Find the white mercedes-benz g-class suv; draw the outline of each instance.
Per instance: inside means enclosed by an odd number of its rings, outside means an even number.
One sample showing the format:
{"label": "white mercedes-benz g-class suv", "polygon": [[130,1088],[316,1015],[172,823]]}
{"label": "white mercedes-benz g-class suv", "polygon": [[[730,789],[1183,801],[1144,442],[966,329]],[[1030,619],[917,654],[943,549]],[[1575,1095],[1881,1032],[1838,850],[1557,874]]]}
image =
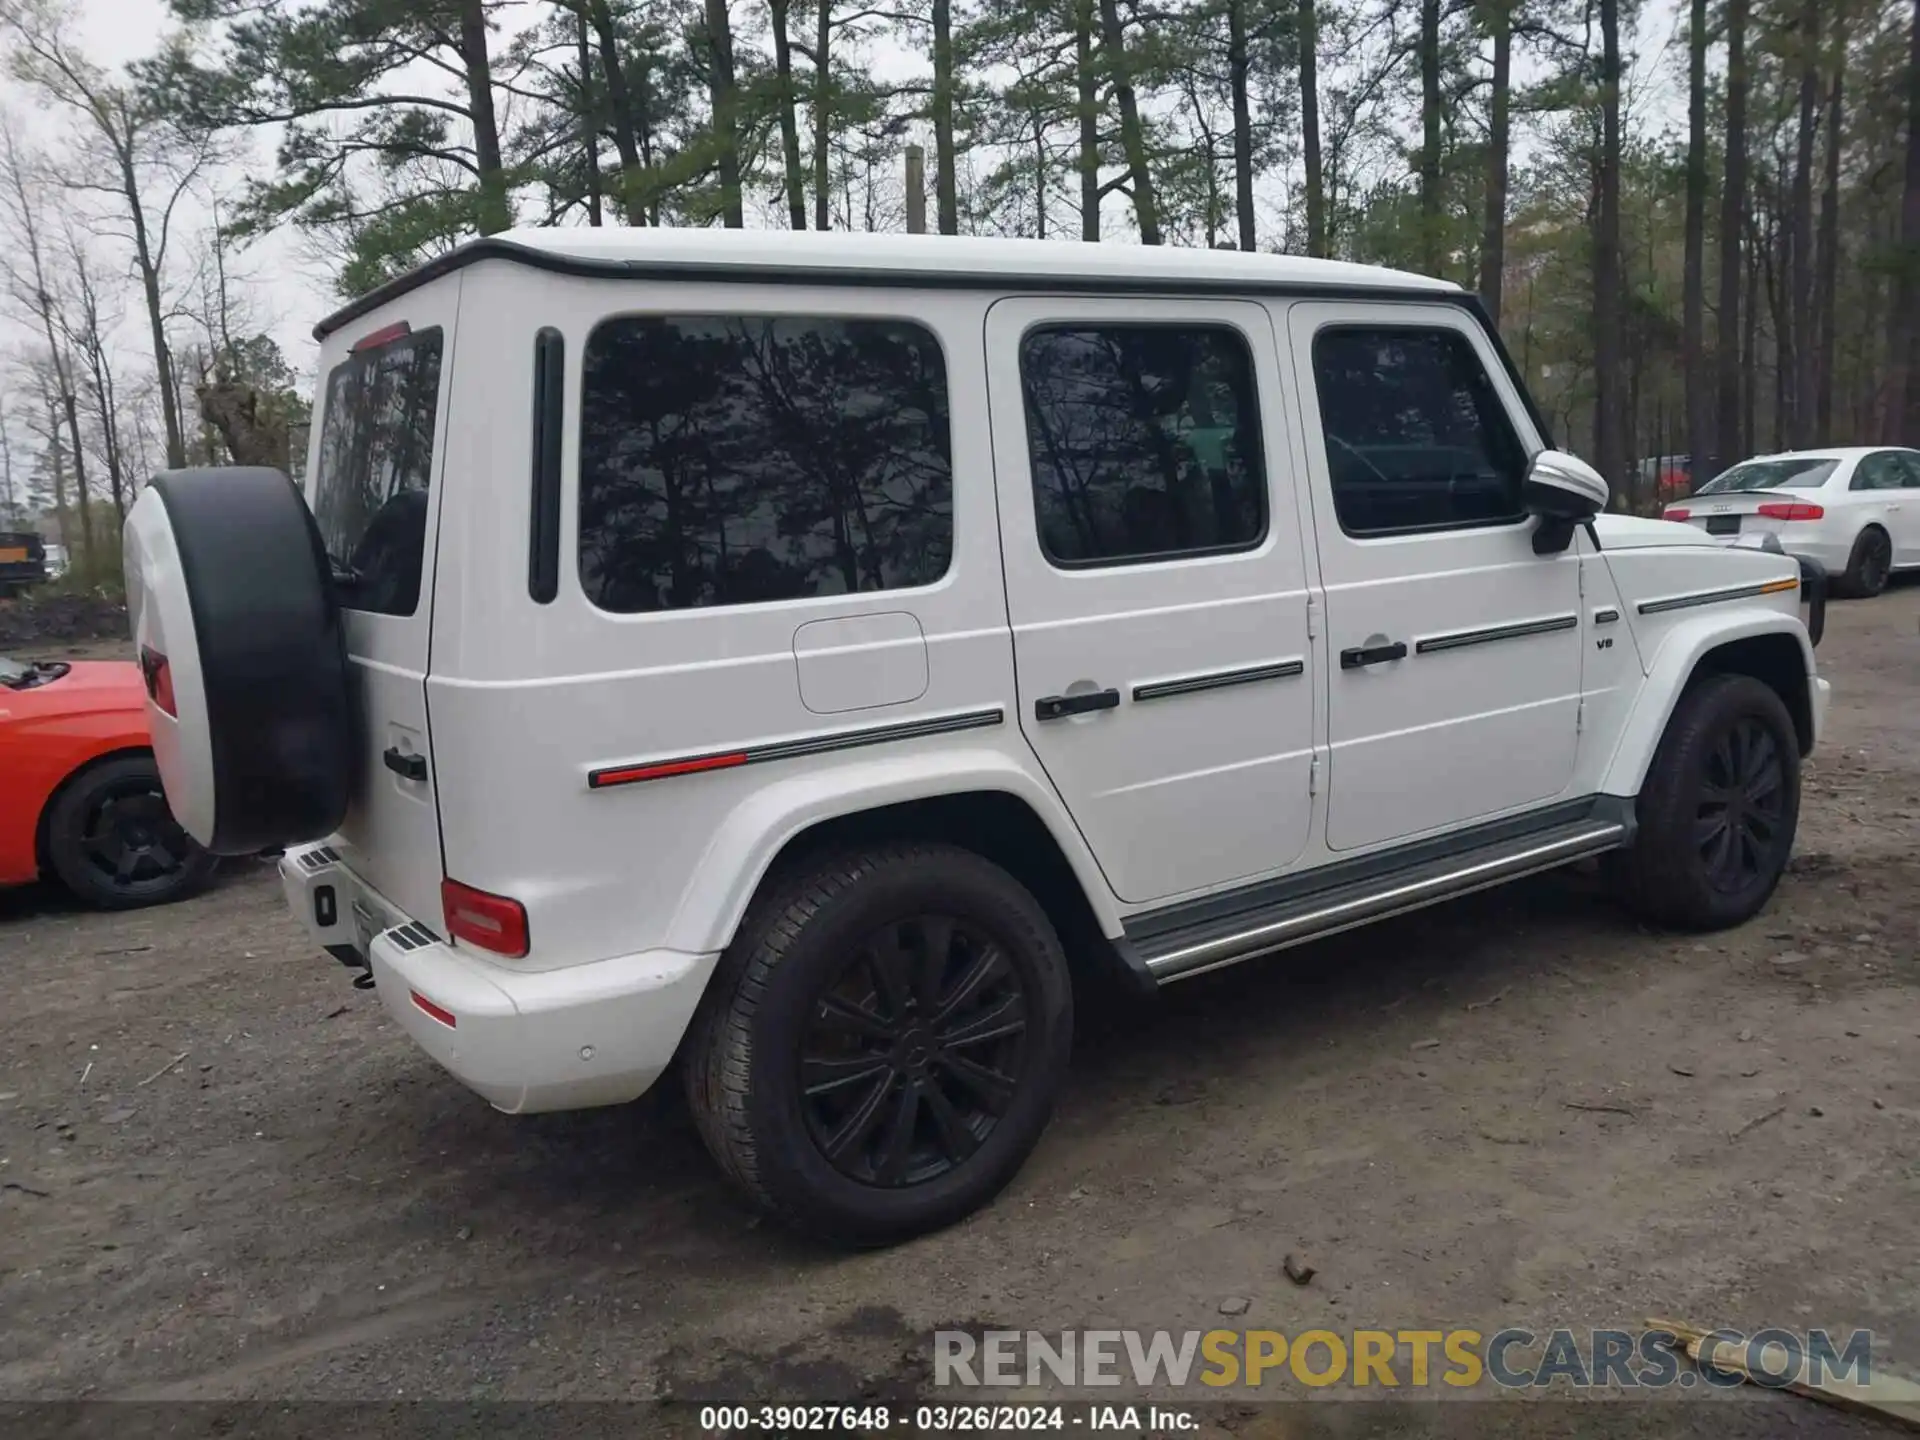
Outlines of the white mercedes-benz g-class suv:
{"label": "white mercedes-benz g-class suv", "polygon": [[1209,251],[909,236],[577,229],[517,231],[465,245],[327,319],[304,496],[277,471],[230,469],[161,474],[126,525],[127,574],[157,756],[175,814],[216,853],[287,847],[280,868],[294,913],[437,1062],[504,1112],[625,1103],[677,1066],[714,1156],[753,1198],[794,1225],[849,1243],[883,1243],[956,1220],[996,1194],[1039,1140],[1069,1060],[1075,987],[1108,973],[1148,989],[1508,879],[1598,855],[1623,901],[1652,923],[1700,930],[1742,923],[1768,900],[1794,843],[1801,761],[1818,740],[1829,693],[1813,662],[1825,597],[1818,568],[1760,549],[1724,549],[1690,526],[1604,514],[1606,482],[1559,450],[1473,297],[1439,281],[1342,263]]}

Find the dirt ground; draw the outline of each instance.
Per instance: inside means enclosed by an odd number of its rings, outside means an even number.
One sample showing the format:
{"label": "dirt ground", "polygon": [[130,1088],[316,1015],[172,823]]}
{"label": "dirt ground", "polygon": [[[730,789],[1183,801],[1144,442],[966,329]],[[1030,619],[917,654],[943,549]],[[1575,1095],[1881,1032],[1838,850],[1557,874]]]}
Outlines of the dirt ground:
{"label": "dirt ground", "polygon": [[[0,1399],[852,1399],[920,1391],[936,1326],[1212,1328],[1637,1326],[1649,1314],[1735,1327],[1872,1328],[1881,1367],[1920,1373],[1920,586],[1905,585],[1872,602],[1836,605],[1820,659],[1837,692],[1827,741],[1809,767],[1798,856],[1766,914],[1739,931],[1699,940],[1639,931],[1574,875],[1548,877],[1171,988],[1156,1006],[1104,1014],[1082,1030],[1071,1087],[1038,1153],[998,1204],[953,1230],[882,1254],[828,1254],[758,1222],[719,1180],[672,1095],[611,1111],[518,1119],[497,1114],[442,1073],[294,929],[268,866],[236,866],[209,897],[124,918],[83,914],[41,891],[0,895]],[[1746,1393],[1746,1403],[1447,1405],[1377,1417],[1387,1433],[1534,1433],[1567,1412],[1632,1433],[1887,1433],[1798,1400]],[[1279,1435],[1310,1409],[1318,1427],[1343,1406],[1293,1406],[1215,1416],[1228,1431]],[[674,1403],[646,1431],[693,1433],[692,1405]],[[1304,1287],[1281,1273],[1288,1252],[1318,1268]]]}

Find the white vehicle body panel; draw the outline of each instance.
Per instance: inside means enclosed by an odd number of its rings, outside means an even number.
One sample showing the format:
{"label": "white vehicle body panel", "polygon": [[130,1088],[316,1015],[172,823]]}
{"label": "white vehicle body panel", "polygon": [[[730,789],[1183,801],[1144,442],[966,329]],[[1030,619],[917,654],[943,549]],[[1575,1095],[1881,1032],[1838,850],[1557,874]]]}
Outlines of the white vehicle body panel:
{"label": "white vehicle body panel", "polygon": [[[1466,338],[1529,453],[1546,443],[1491,339],[1438,281],[1285,258],[929,239],[572,230],[506,237],[558,262],[646,260],[648,274],[568,273],[492,255],[424,281],[326,340],[322,376],[358,335],[398,319],[446,332],[423,601],[411,620],[348,613],[349,644],[367,710],[370,796],[329,843],[290,850],[281,867],[290,902],[322,945],[363,952],[388,1009],[441,1064],[504,1110],[616,1103],[643,1092],[668,1065],[716,964],[781,850],[814,826],[888,806],[968,793],[1008,797],[1039,818],[1105,935],[1120,942],[1130,922],[1562,803],[1635,795],[1667,718],[1702,655],[1728,640],[1788,636],[1813,667],[1784,556],[1721,548],[1688,526],[1602,515],[1559,553],[1534,553],[1534,522],[1356,539],[1336,517],[1312,365],[1312,338],[1326,324],[1438,327]],[[953,558],[934,583],[769,602],[615,613],[590,601],[579,566],[582,353],[608,317],[676,314],[862,317],[923,326],[943,356],[950,422]],[[1050,565],[1038,544],[1017,345],[1033,324],[1105,321],[1225,325],[1247,342],[1256,383],[1269,523],[1257,546],[1198,558],[1077,570]],[[558,593],[544,604],[528,595],[535,334],[545,328],[564,345]],[[446,936],[438,893],[442,877],[524,905],[531,949],[508,961]],[[1035,701],[1112,687],[1115,706],[1042,723]],[[1417,659],[1343,670],[1341,650],[1403,639]],[[411,783],[381,765],[385,748],[412,744],[431,759],[431,781]],[[1154,695],[1171,681],[1298,665],[1258,681]],[[1712,590],[1744,593],[1670,609],[1657,602]],[[1274,295],[1262,286],[1366,293]]]}
{"label": "white vehicle body panel", "polygon": [[[1775,535],[1787,553],[1809,556],[1837,575],[1847,568],[1860,535],[1871,526],[1887,533],[1895,571],[1920,566],[1920,453],[1895,447],[1852,447],[1795,452],[1756,459],[1829,458],[1837,463],[1822,485],[1700,494],[1670,504],[1668,511],[1686,511],[1685,524],[1700,529],[1738,523],[1738,531],[1714,536],[1718,543],[1730,545],[1745,535]],[[1762,513],[1796,502],[1816,506],[1823,512],[1818,518],[1790,519]]]}

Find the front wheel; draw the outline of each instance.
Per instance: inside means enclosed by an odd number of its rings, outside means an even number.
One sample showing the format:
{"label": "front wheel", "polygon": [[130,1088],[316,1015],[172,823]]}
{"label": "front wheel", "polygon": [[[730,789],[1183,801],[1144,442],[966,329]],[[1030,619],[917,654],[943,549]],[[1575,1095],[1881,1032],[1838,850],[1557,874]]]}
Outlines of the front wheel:
{"label": "front wheel", "polygon": [[707,1146],[730,1177],[764,1208],[795,1228],[841,1244],[883,1245],[950,1224],[986,1203],[1013,1177],[1043,1131],[1066,1069],[1071,1042],[1072,996],[1065,957],[1045,911],[1009,874],[974,853],[941,844],[899,844],[833,857],[795,876],[756,902],[716,972],[689,1039],[685,1075],[692,1110]]}
{"label": "front wheel", "polygon": [[1757,913],[1772,895],[1792,851],[1801,796],[1798,734],[1782,699],[1771,687],[1750,676],[1719,673],[1690,685],[1671,716],[1637,801],[1638,830],[1633,848],[1612,858],[1610,869],[1617,895],[1635,914],[1652,923],[1686,930],[1713,930],[1739,925]]}

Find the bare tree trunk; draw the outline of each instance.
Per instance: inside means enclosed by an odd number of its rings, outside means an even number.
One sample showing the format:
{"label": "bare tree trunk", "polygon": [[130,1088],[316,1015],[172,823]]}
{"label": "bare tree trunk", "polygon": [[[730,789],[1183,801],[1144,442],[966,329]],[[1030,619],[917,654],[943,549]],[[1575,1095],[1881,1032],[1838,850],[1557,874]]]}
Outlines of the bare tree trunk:
{"label": "bare tree trunk", "polygon": [[[1712,468],[1716,473],[1743,458],[1741,389],[1743,376],[1740,313],[1743,227],[1746,208],[1746,95],[1748,80],[1745,44],[1748,0],[1728,0],[1726,14],[1729,53],[1726,110],[1726,156],[1719,239],[1718,439]],[[1696,476],[1709,478],[1696,467]]]}
{"label": "bare tree trunk", "polygon": [[1744,308],[1741,315],[1742,335],[1736,397],[1738,406],[1734,448],[1729,452],[1728,464],[1734,463],[1759,447],[1758,398],[1760,371],[1759,326],[1762,265],[1768,249],[1756,229],[1747,235]]}
{"label": "bare tree trunk", "polygon": [[1911,23],[1910,56],[1906,75],[1907,123],[1908,127],[1902,209],[1901,243],[1896,306],[1898,333],[1896,372],[1900,379],[1897,397],[1899,419],[1892,436],[1907,445],[1920,444],[1920,0],[1914,0]]}
{"label": "bare tree trunk", "polygon": [[459,0],[460,41],[480,186],[480,209],[476,220],[482,234],[492,234],[510,228],[512,221],[493,97],[486,17],[484,0]]}
{"label": "bare tree trunk", "polygon": [[8,525],[16,524],[19,509],[13,471],[13,456],[5,409],[0,406],[0,515]]}
{"label": "bare tree trunk", "polygon": [[1485,0],[1486,21],[1493,38],[1493,66],[1489,107],[1489,132],[1484,221],[1481,248],[1480,297],[1496,329],[1501,315],[1504,278],[1504,239],[1509,180],[1511,61],[1512,53],[1511,0]]}
{"label": "bare tree trunk", "polygon": [[580,91],[580,124],[585,197],[590,227],[600,227],[604,224],[601,178],[598,154],[598,108],[594,91],[592,55],[588,20],[583,9],[576,14],[576,36]]}
{"label": "bare tree trunk", "polygon": [[1098,80],[1093,50],[1094,0],[1075,0],[1076,96],[1079,127],[1079,162],[1082,240],[1096,243],[1101,238],[1100,211],[1101,194],[1100,175]]}
{"label": "bare tree trunk", "polygon": [[647,216],[642,198],[643,162],[633,122],[633,96],[620,54],[618,33],[608,0],[581,0],[595,33],[606,90],[612,132],[621,168],[622,211],[629,225],[645,224]]}
{"label": "bare tree trunk", "polygon": [[1320,127],[1317,52],[1318,34],[1316,0],[1298,0],[1302,143],[1308,256],[1325,258],[1328,248],[1326,227],[1324,177]]}
{"label": "bare tree trunk", "polygon": [[[817,0],[812,107],[813,137],[814,229],[824,231],[831,229],[831,150],[833,113],[832,76],[830,59],[833,24],[833,0]],[[851,228],[852,220],[850,209],[848,219]]]}
{"label": "bare tree trunk", "polygon": [[1826,173],[1820,224],[1818,276],[1816,282],[1816,370],[1815,429],[1819,444],[1834,444],[1833,419],[1835,385],[1837,320],[1836,309],[1840,247],[1839,224],[1840,180],[1844,118],[1844,81],[1847,51],[1846,13],[1843,5],[1833,10],[1833,76],[1828,99]]}
{"label": "bare tree trunk", "polygon": [[1442,268],[1440,171],[1442,126],[1440,76],[1440,0],[1421,0],[1418,48],[1422,90],[1421,112],[1423,137],[1418,162],[1418,191],[1420,222],[1420,251],[1422,264],[1427,273],[1438,276]]}
{"label": "bare tree trunk", "polygon": [[723,223],[729,229],[745,228],[741,185],[736,82],[728,0],[704,0],[709,54],[709,89],[713,128],[717,140]]}
{"label": "bare tree trunk", "polygon": [[1047,239],[1047,172],[1044,119],[1037,110],[1033,115],[1035,154],[1036,239]]}
{"label": "bare tree trunk", "polygon": [[1246,0],[1227,0],[1229,84],[1233,117],[1233,145],[1238,248],[1249,253],[1257,248],[1250,102],[1248,84],[1249,63],[1245,11]]}
{"label": "bare tree trunk", "polygon": [[1794,342],[1790,426],[1790,443],[1797,449],[1813,444],[1812,423],[1815,404],[1815,361],[1812,317],[1813,295],[1813,177],[1815,132],[1819,111],[1818,80],[1822,0],[1808,0],[1800,28],[1801,56],[1796,164],[1791,195],[1791,301]]}
{"label": "bare tree trunk", "polygon": [[796,112],[797,100],[791,61],[791,41],[788,28],[790,0],[769,0],[777,86],[778,123],[781,137],[785,189],[791,229],[798,231],[807,229],[805,185]]}
{"label": "bare tree trunk", "polygon": [[1161,243],[1159,218],[1141,118],[1131,75],[1131,68],[1116,0],[1099,0],[1103,48],[1121,118],[1121,140],[1129,169],[1134,206],[1142,243],[1155,246]]}
{"label": "bare tree trunk", "polygon": [[1625,481],[1620,388],[1622,356],[1620,238],[1620,97],[1619,0],[1600,0],[1599,10],[1603,44],[1601,78],[1602,143],[1599,167],[1599,204],[1593,256],[1593,291],[1596,377],[1595,466],[1611,485],[1618,487]]}
{"label": "bare tree trunk", "polygon": [[935,182],[938,231],[944,235],[958,235],[957,181],[954,124],[954,77],[951,0],[932,0],[933,58],[932,119],[935,142]]}
{"label": "bare tree trunk", "polygon": [[1709,181],[1706,105],[1706,56],[1708,44],[1708,9],[1706,0],[1691,0],[1689,60],[1689,137],[1687,150],[1683,292],[1683,376],[1686,411],[1686,441],[1695,473],[1706,479],[1713,447],[1712,398],[1706,371],[1704,295],[1705,285],[1705,214]]}

